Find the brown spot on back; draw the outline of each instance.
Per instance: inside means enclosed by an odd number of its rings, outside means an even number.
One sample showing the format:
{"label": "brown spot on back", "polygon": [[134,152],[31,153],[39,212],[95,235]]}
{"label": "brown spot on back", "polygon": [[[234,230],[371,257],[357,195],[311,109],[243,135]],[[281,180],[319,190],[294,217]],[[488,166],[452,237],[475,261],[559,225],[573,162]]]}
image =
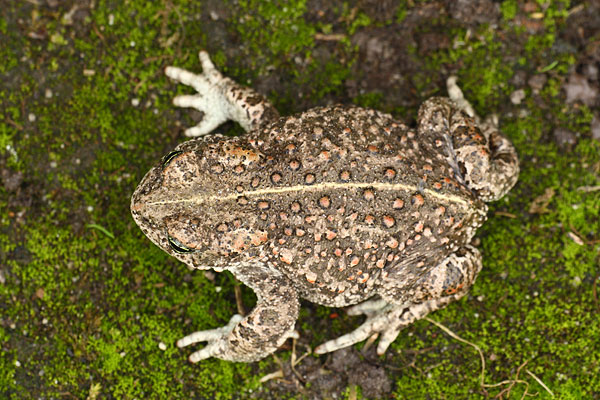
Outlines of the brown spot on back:
{"label": "brown spot on back", "polygon": [[222,223],[218,225],[217,224],[216,230],[219,232],[226,232],[228,229],[228,227],[226,223]]}
{"label": "brown spot on back", "polygon": [[327,230],[326,233],[326,239],[331,241],[332,240],[336,237],[337,237],[337,233],[336,232],[331,230]]}
{"label": "brown spot on back", "polygon": [[301,210],[301,206],[299,202],[295,201],[290,205],[290,210],[295,213],[299,213]]}
{"label": "brown spot on back", "polygon": [[374,189],[370,188],[368,188],[363,191],[363,198],[368,201],[371,201],[375,199],[375,194]]}
{"label": "brown spot on back", "polygon": [[384,226],[388,228],[392,228],[395,224],[396,221],[395,220],[392,216],[388,215],[385,215],[382,221]]}
{"label": "brown spot on back", "polygon": [[301,168],[301,163],[297,160],[291,160],[289,163],[289,167],[292,171],[296,171]]}
{"label": "brown spot on back", "polygon": [[319,153],[319,158],[323,161],[328,161],[331,159],[331,155],[329,151],[328,150],[324,150]]}
{"label": "brown spot on back", "polygon": [[282,177],[281,173],[277,172],[273,172],[270,177],[271,181],[273,184],[277,184],[281,183],[282,179]]}
{"label": "brown spot on back", "polygon": [[393,209],[402,209],[404,205],[404,201],[401,199],[400,198],[396,198],[393,203]]}
{"label": "brown spot on back", "polygon": [[318,202],[320,207],[325,209],[330,207],[331,205],[331,201],[329,197],[330,196],[322,196],[319,200]]}
{"label": "brown spot on back", "polygon": [[351,178],[351,173],[347,170],[342,170],[344,171],[340,172],[339,177],[340,181],[344,182],[348,182]]}
{"label": "brown spot on back", "polygon": [[419,207],[423,205],[424,203],[424,199],[422,195],[420,194],[414,194],[411,200],[412,204],[416,207]]}
{"label": "brown spot on back", "polygon": [[307,173],[309,174],[306,174],[304,180],[306,184],[311,185],[315,183],[316,179],[315,175],[311,173]]}
{"label": "brown spot on back", "polygon": [[396,170],[393,168],[389,167],[385,169],[384,174],[385,178],[388,180],[393,180],[396,176]]}

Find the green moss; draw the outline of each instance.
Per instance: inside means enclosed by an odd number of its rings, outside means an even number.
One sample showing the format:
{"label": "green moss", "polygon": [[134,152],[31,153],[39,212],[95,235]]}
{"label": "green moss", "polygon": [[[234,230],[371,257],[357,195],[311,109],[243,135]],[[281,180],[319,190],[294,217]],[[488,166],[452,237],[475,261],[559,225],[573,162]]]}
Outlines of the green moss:
{"label": "green moss", "polygon": [[353,103],[364,107],[377,109],[381,103],[383,99],[383,93],[375,92],[368,93],[362,94],[353,99]]}
{"label": "green moss", "polygon": [[[282,60],[289,61],[292,56],[298,54],[306,54],[314,42],[315,28],[304,21],[304,14],[306,10],[306,0],[288,0],[276,3],[253,0],[240,0],[236,12],[241,21],[234,26],[238,33],[247,40],[249,53],[255,60],[267,56],[275,60]],[[257,67],[253,63],[251,67]]]}
{"label": "green moss", "polygon": [[502,12],[503,19],[507,20],[511,20],[514,19],[517,14],[518,10],[518,4],[517,0],[506,0],[501,3],[500,8],[501,14]]}
{"label": "green moss", "polygon": [[[4,352],[0,353],[0,393],[6,393],[10,390],[16,389],[15,380],[15,375],[16,369],[15,360],[12,354]],[[4,328],[0,328],[0,344],[3,348],[9,337]]]}
{"label": "green moss", "polygon": [[432,83],[430,79],[432,70],[440,69],[445,65],[455,65],[459,63],[463,66],[458,70],[459,84],[469,100],[477,110],[483,114],[487,113],[487,109],[494,109],[498,107],[500,102],[505,100],[511,88],[506,84],[513,73],[513,69],[502,57],[504,49],[502,41],[498,39],[496,30],[491,28],[482,28],[473,36],[460,29],[453,34],[456,45],[451,49],[434,53],[428,60],[429,70],[417,75],[414,79],[421,79],[421,85],[424,89]]}

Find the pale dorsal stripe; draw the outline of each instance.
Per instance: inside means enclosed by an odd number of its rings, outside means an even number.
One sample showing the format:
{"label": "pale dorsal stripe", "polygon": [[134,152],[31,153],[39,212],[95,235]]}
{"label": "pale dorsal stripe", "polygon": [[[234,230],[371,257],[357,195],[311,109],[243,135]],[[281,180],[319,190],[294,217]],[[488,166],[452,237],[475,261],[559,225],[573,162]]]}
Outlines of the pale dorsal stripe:
{"label": "pale dorsal stripe", "polygon": [[429,189],[423,189],[419,190],[417,186],[399,183],[364,183],[360,182],[352,183],[323,182],[318,184],[310,185],[300,185],[284,187],[267,188],[241,192],[222,196],[218,195],[213,195],[207,196],[200,194],[186,198],[160,201],[147,203],[153,205],[157,205],[181,203],[209,204],[224,201],[234,200],[240,197],[267,197],[279,194],[294,192],[316,192],[324,190],[349,189],[361,189],[372,188],[379,191],[418,192],[422,193],[423,195],[432,197],[443,203],[452,203],[460,205],[466,208],[470,206],[470,202],[459,196],[448,194],[439,193]]}

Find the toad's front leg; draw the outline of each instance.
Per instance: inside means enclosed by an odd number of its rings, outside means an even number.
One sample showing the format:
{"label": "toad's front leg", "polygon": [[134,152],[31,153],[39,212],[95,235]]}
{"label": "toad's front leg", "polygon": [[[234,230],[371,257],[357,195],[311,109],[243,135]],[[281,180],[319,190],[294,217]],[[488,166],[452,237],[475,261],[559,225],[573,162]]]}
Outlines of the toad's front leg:
{"label": "toad's front leg", "polygon": [[[337,350],[365,340],[374,334],[380,334],[377,350],[377,355],[382,355],[396,338],[401,330],[412,323],[424,317],[431,312],[441,308],[465,295],[475,279],[481,268],[481,256],[478,250],[472,246],[468,245],[450,255],[420,279],[414,287],[406,292],[406,288],[398,287],[392,282],[380,293],[385,299],[371,300],[352,307],[347,311],[351,315],[365,314],[368,318],[361,326],[352,332],[318,346],[315,350],[316,354],[321,354]],[[411,299],[405,304],[407,296]]]}
{"label": "toad's front leg", "polygon": [[257,296],[257,303],[254,309],[245,317],[235,315],[226,326],[220,328],[192,333],[177,342],[178,347],[184,347],[197,342],[209,342],[203,349],[192,354],[189,358],[191,362],[197,362],[207,358],[214,357],[229,361],[244,362],[253,362],[261,359],[276,351],[288,337],[292,335],[299,310],[298,294],[289,281],[280,273],[262,264],[255,263],[236,267],[232,271],[237,278],[254,290]]}
{"label": "toad's front leg", "polygon": [[236,121],[247,131],[253,130],[278,117],[278,112],[266,99],[254,90],[240,85],[231,79],[224,76],[216,69],[206,52],[202,51],[198,54],[204,71],[199,75],[180,68],[170,66],[165,69],[165,74],[172,79],[194,88],[199,93],[194,95],[183,95],[175,97],[173,101],[174,105],[181,107],[189,107],[194,108],[204,113],[202,121],[197,125],[185,131],[186,136],[201,136],[209,133],[221,124],[228,120]]}

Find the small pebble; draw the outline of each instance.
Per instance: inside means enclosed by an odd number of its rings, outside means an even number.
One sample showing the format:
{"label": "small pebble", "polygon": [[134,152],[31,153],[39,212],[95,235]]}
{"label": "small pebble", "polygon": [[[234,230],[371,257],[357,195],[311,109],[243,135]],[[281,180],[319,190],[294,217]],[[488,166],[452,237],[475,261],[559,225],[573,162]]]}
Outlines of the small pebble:
{"label": "small pebble", "polygon": [[159,342],[158,346],[160,350],[165,351],[167,348],[166,344],[162,342]]}
{"label": "small pebble", "polygon": [[600,118],[596,115],[594,115],[594,116],[591,123],[591,127],[590,129],[592,133],[592,138],[596,140],[600,141]]}
{"label": "small pebble", "polygon": [[510,98],[511,102],[516,105],[520,104],[522,101],[526,96],[525,91],[522,89],[518,89],[511,93]]}
{"label": "small pebble", "polygon": [[528,84],[533,91],[534,93],[538,93],[544,86],[547,81],[547,76],[544,74],[537,74],[535,75],[534,75],[528,79]]}
{"label": "small pebble", "polygon": [[558,145],[563,148],[575,145],[577,141],[577,137],[575,133],[565,128],[559,127],[553,130],[553,135],[555,140]]}

